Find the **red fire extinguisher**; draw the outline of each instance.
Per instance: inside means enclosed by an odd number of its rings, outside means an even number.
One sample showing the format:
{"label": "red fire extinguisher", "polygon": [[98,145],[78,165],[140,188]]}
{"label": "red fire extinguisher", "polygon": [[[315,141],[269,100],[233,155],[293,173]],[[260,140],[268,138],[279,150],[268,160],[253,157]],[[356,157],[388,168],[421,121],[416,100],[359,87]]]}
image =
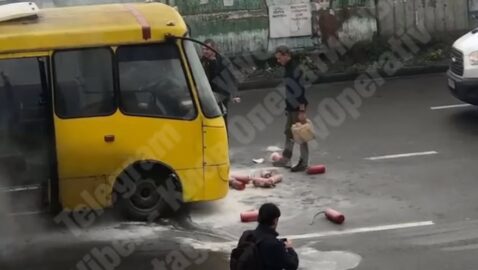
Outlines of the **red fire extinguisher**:
{"label": "red fire extinguisher", "polygon": [[326,167],[323,165],[313,165],[308,168],[306,172],[310,175],[318,174],[322,174],[326,172]]}
{"label": "red fire extinguisher", "polygon": [[251,179],[248,175],[240,174],[231,174],[231,178],[236,180],[242,182],[247,185],[248,184],[250,183]]}
{"label": "red fire extinguisher", "polygon": [[259,177],[255,177],[252,179],[254,187],[271,188],[275,187],[274,179],[268,178]]}
{"label": "red fire extinguisher", "polygon": [[345,220],[345,216],[341,213],[333,209],[329,208],[324,211],[324,213],[328,220],[329,220],[337,224],[342,224]]}
{"label": "red fire extinguisher", "polygon": [[246,184],[240,181],[234,179],[230,181],[230,186],[235,189],[241,191],[245,189],[246,188]]}
{"label": "red fire extinguisher", "polygon": [[241,213],[240,216],[242,222],[254,222],[258,220],[258,210],[254,210],[250,211],[246,211]]}
{"label": "red fire extinguisher", "polygon": [[321,211],[316,214],[313,219],[311,225],[314,223],[316,217],[321,214],[325,214],[323,215],[330,221],[337,224],[343,224],[345,220],[345,215],[340,212],[330,208],[329,208],[324,211]]}

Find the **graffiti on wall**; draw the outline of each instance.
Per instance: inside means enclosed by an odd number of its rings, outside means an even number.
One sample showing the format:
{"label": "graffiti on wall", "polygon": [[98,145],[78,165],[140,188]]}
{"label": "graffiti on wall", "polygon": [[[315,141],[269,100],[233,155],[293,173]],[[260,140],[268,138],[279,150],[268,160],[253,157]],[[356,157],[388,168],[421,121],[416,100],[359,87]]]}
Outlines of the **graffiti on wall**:
{"label": "graffiti on wall", "polygon": [[331,37],[332,38],[339,39],[338,32],[341,25],[329,0],[312,0],[311,4],[313,7],[313,27],[314,37],[320,38],[323,44],[327,44]]}
{"label": "graffiti on wall", "polygon": [[[207,2],[214,7],[214,13],[203,5],[198,7],[186,6],[197,13],[186,15],[185,19],[191,27],[194,37],[202,40],[208,38],[214,39],[226,55],[234,55],[258,51],[272,52],[278,45],[286,45],[294,49],[322,49],[324,44],[330,45],[330,39],[343,41],[348,40],[355,42],[371,39],[377,29],[375,17],[371,16],[365,16],[357,11],[365,3],[370,11],[374,12],[373,0],[264,0],[260,1],[254,0],[233,0],[234,5],[239,9],[230,10],[229,7],[223,6],[224,0],[198,0],[194,1],[182,0],[192,5]],[[246,8],[253,4],[255,8]]]}

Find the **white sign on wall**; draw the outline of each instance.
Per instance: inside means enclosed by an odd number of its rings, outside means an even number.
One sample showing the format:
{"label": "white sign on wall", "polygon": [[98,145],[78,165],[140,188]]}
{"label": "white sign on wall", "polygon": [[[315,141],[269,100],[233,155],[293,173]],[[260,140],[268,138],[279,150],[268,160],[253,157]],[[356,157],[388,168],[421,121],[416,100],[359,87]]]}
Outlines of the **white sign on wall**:
{"label": "white sign on wall", "polygon": [[312,32],[311,16],[312,18],[310,3],[296,3],[298,4],[284,5],[273,5],[269,6],[270,37],[273,38],[280,38],[304,36],[310,36]]}
{"label": "white sign on wall", "polygon": [[223,0],[224,7],[225,6],[233,6],[234,4],[234,0]]}

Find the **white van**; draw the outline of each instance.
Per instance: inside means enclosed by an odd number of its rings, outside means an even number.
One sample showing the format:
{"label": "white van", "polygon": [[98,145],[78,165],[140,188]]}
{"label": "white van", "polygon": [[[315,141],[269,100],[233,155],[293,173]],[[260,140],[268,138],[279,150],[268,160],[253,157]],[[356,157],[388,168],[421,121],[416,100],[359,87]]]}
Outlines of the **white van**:
{"label": "white van", "polygon": [[451,54],[451,61],[448,73],[448,84],[451,91],[454,96],[464,102],[469,103],[474,105],[478,105],[478,28],[475,29],[460,38],[454,43]]}

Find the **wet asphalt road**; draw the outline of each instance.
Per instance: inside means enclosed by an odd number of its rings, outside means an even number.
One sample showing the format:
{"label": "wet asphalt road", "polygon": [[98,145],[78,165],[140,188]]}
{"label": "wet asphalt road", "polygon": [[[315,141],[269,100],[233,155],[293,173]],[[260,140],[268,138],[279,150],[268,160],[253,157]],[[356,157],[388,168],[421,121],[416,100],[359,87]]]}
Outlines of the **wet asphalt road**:
{"label": "wet asphalt road", "polygon": [[[22,217],[15,223],[2,224],[8,233],[2,237],[0,269],[96,269],[155,269],[151,261],[157,257],[156,269],[227,269],[228,250],[241,231],[255,225],[238,223],[238,212],[259,206],[266,201],[278,203],[283,213],[279,229],[281,234],[291,236],[300,253],[302,269],[474,269],[478,262],[475,254],[478,248],[477,165],[478,107],[460,107],[438,110],[430,110],[436,106],[460,104],[448,93],[445,74],[389,79],[373,96],[362,100],[355,119],[348,114],[339,124],[327,125],[329,136],[317,139],[317,147],[311,151],[311,163],[327,164],[327,174],[314,176],[284,172],[286,179],[273,190],[262,190],[249,188],[242,192],[234,191],[223,201],[188,206],[190,214],[180,219],[159,224],[116,222],[104,217],[95,225],[76,237],[64,228],[52,227],[45,217]],[[236,171],[264,167],[271,164],[253,165],[251,158],[268,158],[267,146],[282,146],[284,117],[279,115],[254,134],[252,142],[243,145],[235,134],[231,134],[231,160]],[[314,118],[318,106],[324,99],[335,97],[353,83],[335,83],[315,86],[308,93],[310,104],[309,117]],[[241,105],[232,105],[231,118],[246,116],[272,89],[263,89],[243,92]],[[320,217],[311,225],[312,215],[326,207],[333,207],[345,213],[347,219],[344,225],[335,225]],[[133,244],[129,252],[123,250],[124,256],[117,251],[106,260],[97,259],[107,253],[115,240]],[[434,154],[371,161],[366,158],[400,154],[432,152]],[[386,229],[387,225],[397,225],[398,229]],[[409,228],[398,228],[404,224],[411,224]],[[423,227],[416,222],[428,222]]]}

